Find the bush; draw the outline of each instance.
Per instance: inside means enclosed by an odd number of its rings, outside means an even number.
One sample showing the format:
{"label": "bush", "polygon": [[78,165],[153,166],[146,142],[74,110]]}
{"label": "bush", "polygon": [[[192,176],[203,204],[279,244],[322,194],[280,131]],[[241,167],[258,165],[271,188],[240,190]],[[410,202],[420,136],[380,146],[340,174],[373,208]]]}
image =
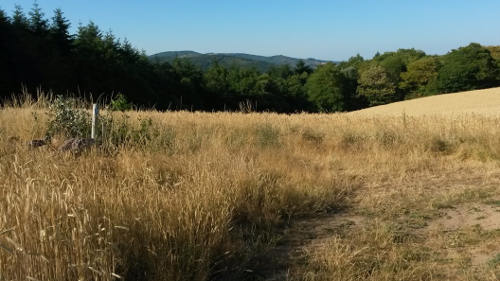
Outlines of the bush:
{"label": "bush", "polygon": [[87,137],[90,135],[91,127],[91,117],[89,113],[83,109],[76,107],[76,101],[58,96],[49,107],[48,116],[48,128],[46,133],[46,137],[50,138],[56,135],[61,135],[65,137]]}
{"label": "bush", "polygon": [[128,102],[127,98],[122,94],[121,93],[117,95],[115,99],[112,99],[110,105],[110,109],[113,111],[124,111],[132,109],[133,105],[132,103]]}
{"label": "bush", "polygon": [[174,128],[168,126],[160,128],[151,118],[139,119],[139,125],[135,126],[129,122],[129,116],[125,114],[118,116],[115,114],[107,113],[109,114],[104,114],[99,117],[99,127],[102,131],[98,130],[97,133],[103,147],[114,152],[119,147],[125,145],[143,149],[147,149],[151,151],[162,150],[173,151],[175,147],[176,132]]}

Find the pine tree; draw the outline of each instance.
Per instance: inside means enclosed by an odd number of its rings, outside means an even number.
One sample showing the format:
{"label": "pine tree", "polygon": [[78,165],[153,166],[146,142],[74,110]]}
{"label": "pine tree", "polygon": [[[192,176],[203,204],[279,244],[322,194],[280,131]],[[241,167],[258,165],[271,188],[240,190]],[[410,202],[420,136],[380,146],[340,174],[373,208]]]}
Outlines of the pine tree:
{"label": "pine tree", "polygon": [[16,5],[13,13],[12,20],[12,24],[17,28],[27,28],[29,24],[27,19],[21,6],[17,5]]}
{"label": "pine tree", "polygon": [[69,33],[69,29],[70,25],[69,21],[65,18],[61,9],[58,9],[54,10],[54,15],[52,18],[52,22],[50,27],[50,31],[53,39],[60,45],[68,45],[71,40],[71,37]]}
{"label": "pine tree", "polygon": [[1,8],[0,10],[0,25],[3,26],[4,26],[9,23],[9,19],[6,14]]}
{"label": "pine tree", "polygon": [[44,14],[39,6],[37,2],[34,2],[33,6],[30,12],[29,13],[30,17],[29,22],[30,29],[37,34],[40,35],[44,34],[48,29],[48,21],[44,18]]}
{"label": "pine tree", "polygon": [[8,84],[11,83],[10,75],[11,69],[10,71],[8,63],[9,57],[9,52],[10,46],[8,45],[10,40],[9,32],[10,30],[10,24],[9,19],[6,15],[4,11],[0,9],[0,50],[2,50],[0,53],[0,99],[8,89]]}
{"label": "pine tree", "polygon": [[79,26],[78,30],[78,34],[75,42],[78,47],[83,48],[89,50],[99,50],[102,42],[102,33],[98,26],[94,22],[90,21],[86,26]]}

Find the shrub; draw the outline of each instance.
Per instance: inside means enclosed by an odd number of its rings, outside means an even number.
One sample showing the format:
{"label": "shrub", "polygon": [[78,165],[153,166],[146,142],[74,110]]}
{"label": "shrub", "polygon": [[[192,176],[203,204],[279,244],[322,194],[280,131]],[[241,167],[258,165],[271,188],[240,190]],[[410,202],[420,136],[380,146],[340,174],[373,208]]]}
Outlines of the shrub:
{"label": "shrub", "polygon": [[98,134],[105,148],[113,150],[120,146],[125,145],[135,146],[142,149],[147,148],[152,150],[163,149],[170,151],[174,150],[176,134],[175,129],[169,126],[160,128],[155,124],[151,118],[139,119],[139,126],[137,127],[133,126],[129,121],[129,116],[125,114],[118,116],[111,114],[102,114],[99,119],[99,128],[102,128],[102,131],[98,130]]}
{"label": "shrub", "polygon": [[68,99],[58,96],[49,107],[48,116],[48,128],[45,136],[49,138],[57,135],[61,135],[67,137],[87,137],[90,135],[91,127],[91,118],[89,113],[83,109],[76,107],[76,103],[74,100]]}
{"label": "shrub", "polygon": [[116,97],[116,98],[111,100],[110,107],[111,110],[114,111],[124,111],[132,109],[133,105],[133,104],[129,102],[125,96],[123,94],[119,93]]}

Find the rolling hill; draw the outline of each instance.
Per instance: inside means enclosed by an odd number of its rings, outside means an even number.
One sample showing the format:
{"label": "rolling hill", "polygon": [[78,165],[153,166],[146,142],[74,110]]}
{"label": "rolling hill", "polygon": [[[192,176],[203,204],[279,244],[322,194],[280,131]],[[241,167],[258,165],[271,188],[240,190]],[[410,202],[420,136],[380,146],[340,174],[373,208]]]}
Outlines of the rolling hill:
{"label": "rolling hill", "polygon": [[172,62],[177,58],[184,59],[188,59],[203,69],[207,69],[212,63],[216,61],[223,66],[230,67],[234,65],[242,67],[255,68],[261,71],[265,71],[274,66],[285,65],[295,66],[301,59],[307,65],[315,69],[318,65],[328,62],[311,58],[303,59],[294,58],[281,55],[271,56],[267,57],[242,53],[207,53],[205,54],[192,51],[168,51],[152,55],[149,57],[151,61],[160,63],[165,62]]}
{"label": "rolling hill", "polygon": [[474,114],[493,116],[500,116],[500,87],[494,88],[447,94],[437,95],[393,103],[385,105],[377,106],[361,110],[348,113],[350,115],[363,117],[384,115],[389,116],[401,116],[404,114],[410,116],[439,115],[451,115]]}

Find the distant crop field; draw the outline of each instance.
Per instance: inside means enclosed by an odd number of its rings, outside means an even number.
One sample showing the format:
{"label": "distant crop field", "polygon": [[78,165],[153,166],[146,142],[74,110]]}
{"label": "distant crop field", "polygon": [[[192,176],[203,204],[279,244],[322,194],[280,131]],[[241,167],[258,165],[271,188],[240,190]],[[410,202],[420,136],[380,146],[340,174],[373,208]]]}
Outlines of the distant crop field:
{"label": "distant crop field", "polygon": [[363,116],[367,117],[373,115],[400,116],[404,114],[411,116],[436,115],[457,116],[467,114],[479,114],[483,116],[500,116],[500,88],[492,88],[488,89],[471,91],[456,93],[432,96],[388,104],[365,109],[350,113],[352,116]]}
{"label": "distant crop field", "polygon": [[[56,115],[47,115],[52,101],[28,102],[0,109],[0,280],[354,280],[499,280],[500,273],[500,120],[487,105],[500,106],[499,88],[484,91],[420,99],[348,114],[308,114],[163,112],[149,111],[103,112],[102,131],[95,146],[81,153],[61,152],[57,148],[65,137],[57,131],[86,132],[86,126],[62,106]],[[43,138],[50,128],[56,128],[48,145],[28,148],[27,141]],[[478,101],[481,97],[489,97],[482,111],[468,100]],[[454,109],[458,118],[440,115]],[[477,114],[462,114],[473,108]],[[433,103],[446,99],[443,105]]]}

